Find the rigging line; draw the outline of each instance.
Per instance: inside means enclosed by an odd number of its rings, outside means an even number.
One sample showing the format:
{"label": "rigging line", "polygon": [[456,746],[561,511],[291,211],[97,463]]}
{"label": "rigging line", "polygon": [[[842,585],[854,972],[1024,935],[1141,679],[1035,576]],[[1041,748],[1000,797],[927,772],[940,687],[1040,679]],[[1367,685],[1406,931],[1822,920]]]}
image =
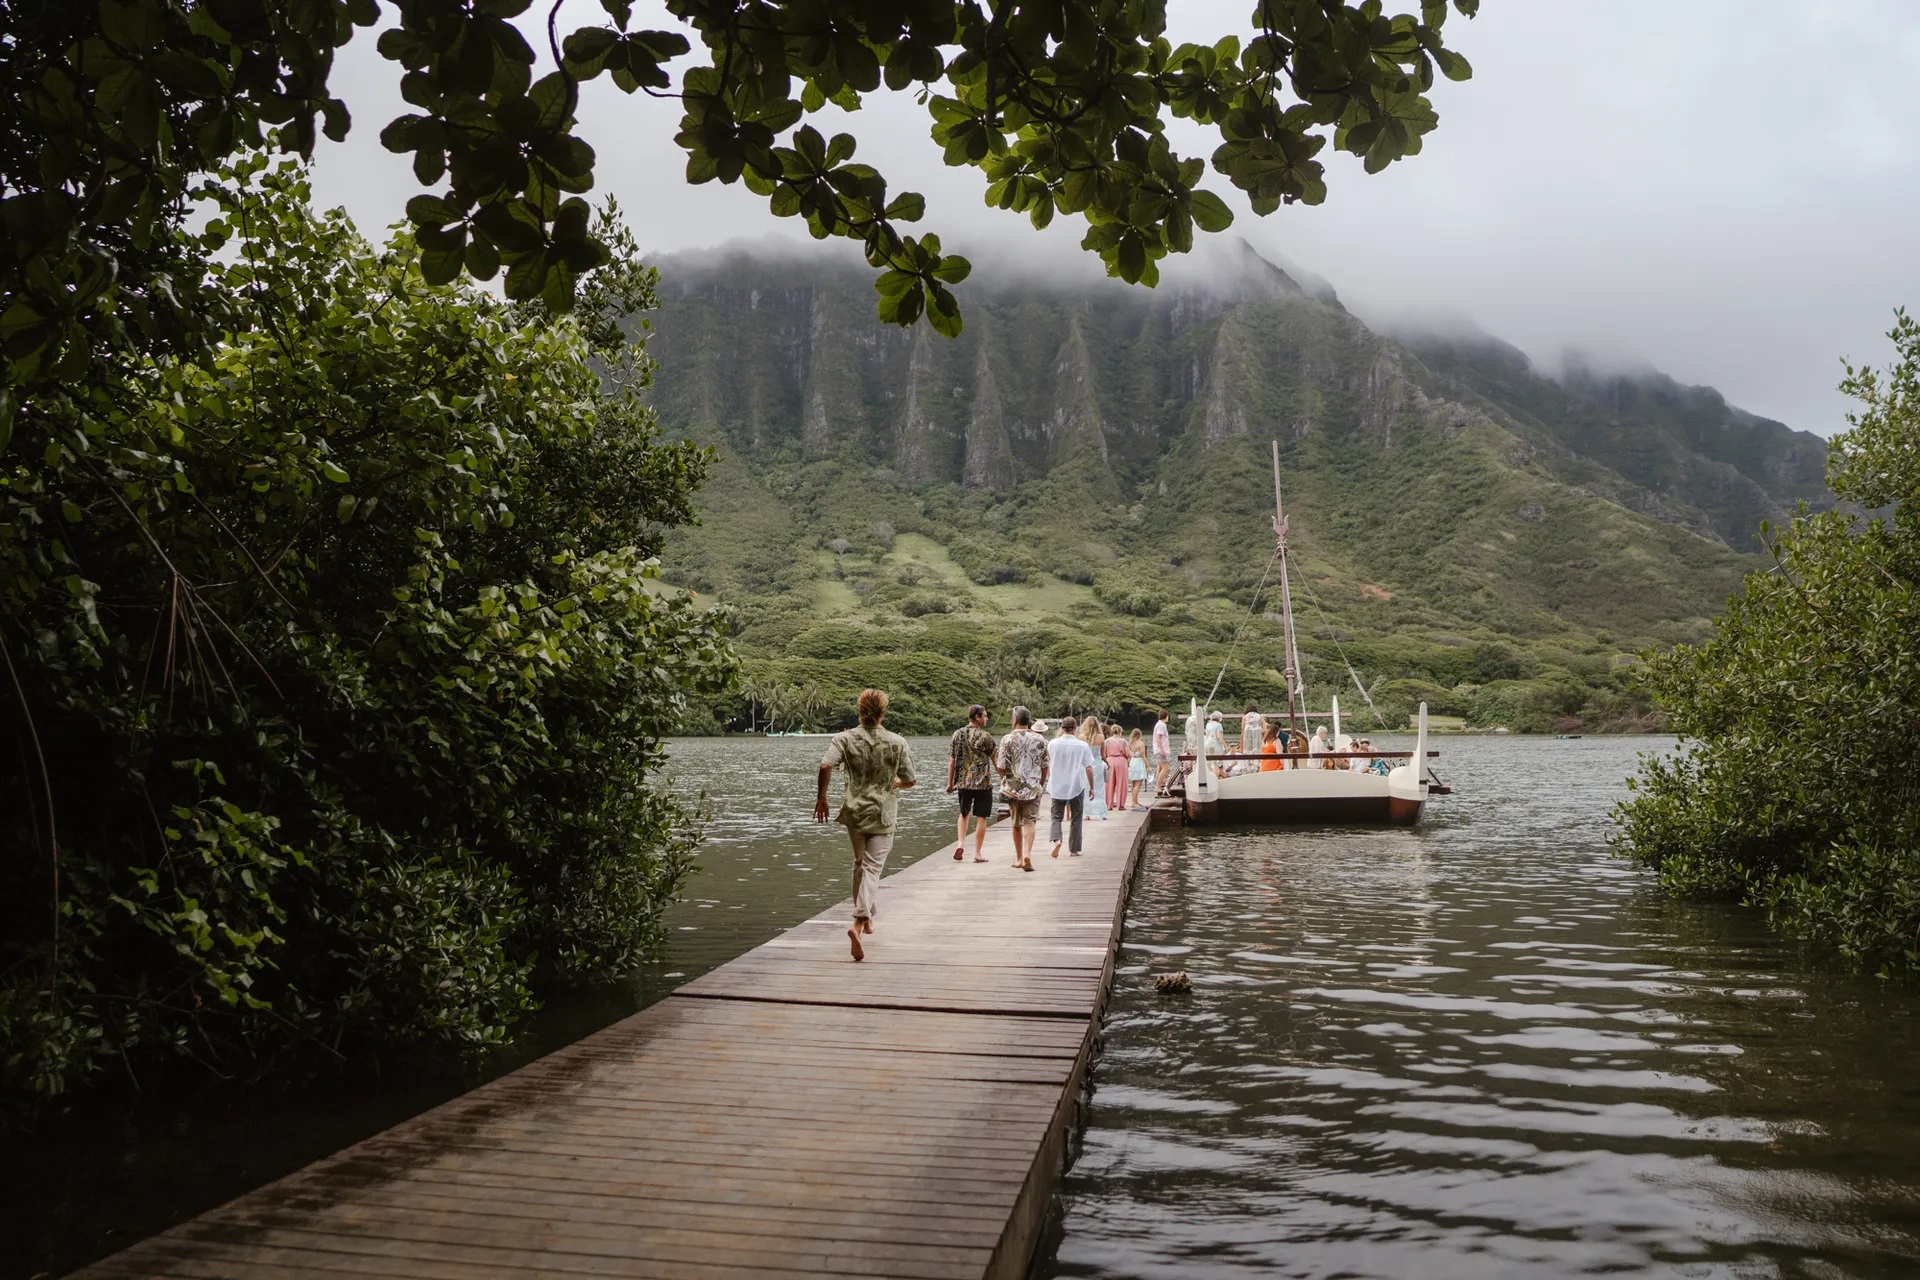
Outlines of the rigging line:
{"label": "rigging line", "polygon": [[1350,677],[1382,730],[1391,728],[1378,711],[1367,688],[1363,685],[1334,632],[1334,628],[1312,590],[1303,577],[1302,587],[1328,634],[1328,638],[1333,642]]}
{"label": "rigging line", "polygon": [[1281,557],[1277,546],[1250,601],[1248,618],[1241,623],[1232,638],[1226,658],[1202,707],[1203,716],[1210,708],[1212,700],[1218,690],[1240,640],[1258,607],[1259,601],[1273,567]]}

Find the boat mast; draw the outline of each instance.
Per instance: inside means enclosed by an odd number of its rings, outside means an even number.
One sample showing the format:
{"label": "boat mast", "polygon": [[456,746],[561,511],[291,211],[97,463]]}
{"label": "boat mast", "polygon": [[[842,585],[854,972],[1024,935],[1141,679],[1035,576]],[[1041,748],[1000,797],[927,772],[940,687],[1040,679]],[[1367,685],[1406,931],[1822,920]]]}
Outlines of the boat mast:
{"label": "boat mast", "polygon": [[1285,678],[1287,690],[1290,736],[1299,733],[1295,693],[1298,676],[1293,617],[1291,607],[1288,560],[1287,525],[1282,504],[1278,448],[1277,440],[1272,442],[1272,458],[1275,499],[1274,529],[1276,538],[1276,554],[1280,564],[1285,654]]}

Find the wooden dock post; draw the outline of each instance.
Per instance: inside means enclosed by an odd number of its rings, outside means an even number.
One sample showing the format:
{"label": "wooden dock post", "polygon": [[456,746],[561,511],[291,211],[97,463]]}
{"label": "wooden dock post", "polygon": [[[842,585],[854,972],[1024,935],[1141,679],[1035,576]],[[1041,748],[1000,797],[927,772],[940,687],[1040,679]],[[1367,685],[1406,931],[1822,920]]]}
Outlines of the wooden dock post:
{"label": "wooden dock post", "polygon": [[1014,872],[1005,825],[989,832],[987,865],[930,856],[884,881],[866,962],[849,961],[844,903],[684,986],[656,1005],[506,1076],[78,1272],[85,1277],[287,1278],[352,1275],[434,1280],[513,1276],[682,1277],[1023,1277],[1039,1237],[1091,1059],[1147,812],[1118,812],[1088,824],[1084,857],[1036,858],[1036,873]]}

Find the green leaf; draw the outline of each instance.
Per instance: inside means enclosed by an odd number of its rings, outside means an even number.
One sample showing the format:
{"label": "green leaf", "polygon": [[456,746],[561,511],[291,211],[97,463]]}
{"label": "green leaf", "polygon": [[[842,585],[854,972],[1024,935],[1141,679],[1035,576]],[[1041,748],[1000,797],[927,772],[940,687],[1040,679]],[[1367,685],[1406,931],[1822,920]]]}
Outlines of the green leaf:
{"label": "green leaf", "polygon": [[1222,232],[1232,225],[1233,215],[1231,210],[1219,196],[1203,190],[1195,190],[1191,196],[1190,207],[1193,220],[1203,231],[1210,233]]}
{"label": "green leaf", "polygon": [[918,193],[906,192],[897,197],[884,208],[884,215],[893,220],[912,222],[920,220],[925,213],[925,198]]}

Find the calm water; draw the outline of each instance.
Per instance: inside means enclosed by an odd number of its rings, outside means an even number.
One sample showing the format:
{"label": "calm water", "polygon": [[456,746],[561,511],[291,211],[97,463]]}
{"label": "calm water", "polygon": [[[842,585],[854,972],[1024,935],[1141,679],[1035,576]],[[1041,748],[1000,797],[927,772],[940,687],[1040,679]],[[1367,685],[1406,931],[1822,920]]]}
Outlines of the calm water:
{"label": "calm water", "polygon": [[[1920,1276],[1920,997],[1834,972],[1768,935],[1748,913],[1671,905],[1605,850],[1606,817],[1638,752],[1663,740],[1444,739],[1442,769],[1459,789],[1419,832],[1157,833],[1142,860],[1082,1154],[1063,1185],[1063,1233],[1039,1272],[1063,1276],[1487,1277],[1505,1275]],[[0,1277],[66,1268],[200,1211],[386,1126],[478,1081],[396,1077],[379,1089],[101,1104],[0,1144]],[[712,796],[710,835],[661,961],[617,986],[550,1005],[514,1052],[486,1065],[492,1075],[604,1025],[841,899],[848,879],[843,835],[809,820],[818,739],[694,740],[674,746],[676,785]],[[952,834],[942,741],[915,740],[926,786],[902,794],[902,855],[927,855]],[[1194,975],[1192,996],[1155,996],[1151,977],[1172,968]]]}
{"label": "calm water", "polygon": [[[1063,1276],[1454,1277],[1612,1275],[1796,1277],[1920,1276],[1920,998],[1830,970],[1770,936],[1747,913],[1672,905],[1605,849],[1606,817],[1637,751],[1664,742],[1594,739],[1442,739],[1444,771],[1459,790],[1416,832],[1189,833],[1149,843],[1134,896],[1082,1153],[1064,1184],[1064,1230],[1047,1273]],[[1181,968],[1194,977],[1191,997],[1156,996],[1152,976]]]}

